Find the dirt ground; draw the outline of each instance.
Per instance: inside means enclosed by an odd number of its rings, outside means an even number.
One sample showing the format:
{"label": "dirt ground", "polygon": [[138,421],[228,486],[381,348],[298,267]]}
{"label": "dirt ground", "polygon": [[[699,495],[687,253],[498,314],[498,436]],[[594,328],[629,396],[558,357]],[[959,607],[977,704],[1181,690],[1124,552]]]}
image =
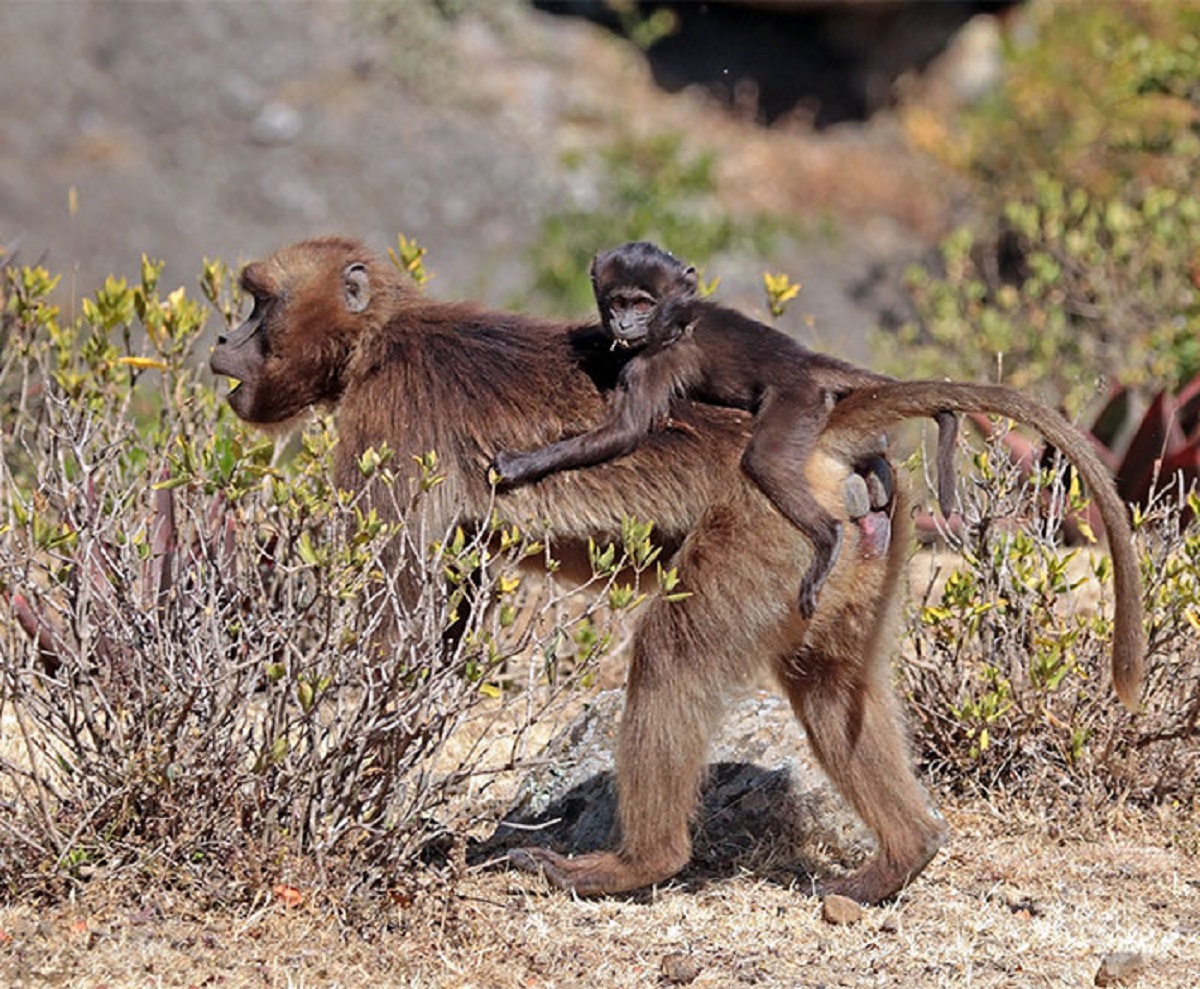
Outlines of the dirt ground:
{"label": "dirt ground", "polygon": [[650,985],[797,987],[1012,987],[1075,987],[1091,984],[1106,955],[1131,951],[1142,955],[1139,972],[1128,984],[1161,989],[1192,989],[1200,972],[1200,861],[1175,844],[1177,822],[1114,813],[1110,829],[1080,841],[1031,811],[1013,814],[971,801],[946,808],[954,836],[949,847],[896,903],[866,910],[857,922],[836,926],[823,919],[818,901],[774,875],[685,876],[663,889],[627,898],[581,901],[547,890],[538,878],[500,871],[466,875],[448,893],[432,890],[410,902],[392,905],[368,938],[340,929],[327,904],[285,905],[282,890],[255,910],[234,916],[190,914],[162,892],[136,906],[107,904],[102,888],[49,912],[19,906],[0,911],[0,984],[16,989],[65,986],[92,989],[147,987],[497,987],[642,987]]}
{"label": "dirt ground", "polygon": [[[212,909],[168,883],[140,891],[121,873],[97,876],[64,902],[48,907],[19,901],[0,908],[0,985],[8,989],[139,989],[219,987],[254,989],[582,989],[679,985],[805,989],[866,986],[899,989],[1017,989],[1090,986],[1106,960],[1134,957],[1126,985],[1162,989],[1194,989],[1200,969],[1200,824],[1185,808],[1061,802],[1055,809],[1012,792],[990,801],[940,794],[933,793],[950,826],[950,841],[917,881],[896,900],[838,924],[825,917],[807,869],[836,874],[855,854],[849,847],[820,847],[803,865],[791,859],[781,836],[763,833],[757,846],[726,861],[708,851],[663,887],[600,900],[577,899],[496,861],[417,872],[406,890],[350,896],[313,892],[298,876],[304,864],[282,868],[288,884],[260,889],[250,907]],[[522,780],[512,772],[495,776],[489,803],[501,813]],[[0,727],[0,745],[13,742],[12,724]],[[554,729],[544,724],[534,730],[545,741]],[[586,704],[580,694],[562,717]]]}

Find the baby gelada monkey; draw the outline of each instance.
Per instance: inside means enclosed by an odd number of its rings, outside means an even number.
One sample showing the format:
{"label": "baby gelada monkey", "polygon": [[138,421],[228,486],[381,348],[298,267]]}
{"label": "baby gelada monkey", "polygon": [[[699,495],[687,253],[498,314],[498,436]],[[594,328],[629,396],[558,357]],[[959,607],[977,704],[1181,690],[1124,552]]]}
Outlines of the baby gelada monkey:
{"label": "baby gelada monkey", "polygon": [[[834,402],[856,388],[895,380],[806,348],[778,330],[698,296],[696,270],[650,242],[631,242],[595,256],[590,273],[602,323],[614,346],[634,352],[621,371],[607,419],[590,431],[526,452],[500,451],[493,464],[505,485],[528,483],[553,472],[591,466],[629,453],[668,418],[671,401],[676,396],[746,410],[754,416],[752,434],[742,459],[742,468],[785,517],[813,543],[813,559],[800,584],[797,607],[806,619],[814,614],[819,594],[840,552],[842,525],[818,503],[805,478],[805,468]],[[954,456],[957,420],[949,409],[934,416],[939,426],[938,458],[939,498],[944,514],[951,511],[955,479]]]}

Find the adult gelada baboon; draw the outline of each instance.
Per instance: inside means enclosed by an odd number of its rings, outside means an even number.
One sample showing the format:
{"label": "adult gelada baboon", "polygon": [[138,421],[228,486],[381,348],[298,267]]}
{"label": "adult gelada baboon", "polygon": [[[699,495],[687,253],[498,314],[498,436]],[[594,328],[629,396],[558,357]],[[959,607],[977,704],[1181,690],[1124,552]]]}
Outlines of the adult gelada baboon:
{"label": "adult gelada baboon", "polygon": [[[822,887],[872,903],[894,894],[918,874],[941,846],[945,831],[911,770],[888,676],[891,614],[907,553],[909,517],[900,492],[891,485],[892,539],[886,540],[887,515],[874,511],[846,529],[846,543],[810,622],[801,618],[793,600],[796,581],[811,560],[811,547],[739,469],[750,426],[746,414],[680,400],[665,427],[652,433],[631,454],[583,471],[559,474],[500,495],[500,511],[512,518],[547,519],[557,539],[618,538],[623,517],[654,518],[690,597],[676,603],[654,598],[643,606],[635,632],[617,762],[621,847],[568,859],[546,849],[523,849],[512,855],[518,865],[541,869],[553,884],[587,894],[618,893],[667,879],[685,866],[690,854],[688,824],[725,691],[771,669],[803,722],[824,769],[879,840],[876,853],[857,870]],[[535,448],[568,433],[586,431],[602,419],[622,361],[597,326],[560,324],[423,298],[402,276],[355,241],[332,238],[298,243],[244,269],[242,283],[255,304],[245,324],[221,337],[210,359],[214,372],[241,380],[228,399],[241,418],[266,425],[286,422],[316,403],[336,406],[340,442],[334,458],[337,479],[346,488],[364,483],[355,461],[365,448],[388,443],[401,457],[436,449],[446,478],[426,510],[449,517],[461,507],[485,514],[494,494],[485,474],[494,450]],[[849,522],[841,494],[855,460],[873,454],[874,435],[897,418],[951,408],[998,412],[1038,426],[1078,466],[1100,504],[1113,548],[1116,587],[1115,684],[1125,702],[1136,703],[1144,643],[1136,568],[1123,507],[1086,440],[1050,411],[1007,389],[933,384],[882,386],[851,395],[836,406],[806,470],[807,481],[824,509]]]}

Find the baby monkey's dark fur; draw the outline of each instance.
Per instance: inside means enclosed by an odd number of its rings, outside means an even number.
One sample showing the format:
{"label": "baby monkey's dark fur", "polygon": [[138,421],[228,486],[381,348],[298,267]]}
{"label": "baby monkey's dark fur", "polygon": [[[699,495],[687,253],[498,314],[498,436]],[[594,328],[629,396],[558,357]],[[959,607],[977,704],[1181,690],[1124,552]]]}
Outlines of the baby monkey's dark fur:
{"label": "baby monkey's dark fur", "polygon": [[[601,320],[615,347],[637,349],[622,371],[607,419],[593,430],[526,452],[500,451],[494,465],[506,485],[524,484],[558,471],[591,466],[629,453],[668,419],[672,398],[681,397],[747,410],[754,415],[753,431],[742,460],[743,469],[782,514],[813,542],[814,556],[799,586],[798,607],[804,618],[814,615],[818,596],[840,552],[842,525],[818,503],[804,477],[804,470],[834,403],[854,389],[895,380],[811,350],[781,332],[725,307],[698,297],[696,271],[652,243],[632,242],[595,256],[590,273]],[[944,515],[952,510],[955,481],[954,451],[958,421],[949,410],[934,415],[939,427],[937,465],[939,501]]]}

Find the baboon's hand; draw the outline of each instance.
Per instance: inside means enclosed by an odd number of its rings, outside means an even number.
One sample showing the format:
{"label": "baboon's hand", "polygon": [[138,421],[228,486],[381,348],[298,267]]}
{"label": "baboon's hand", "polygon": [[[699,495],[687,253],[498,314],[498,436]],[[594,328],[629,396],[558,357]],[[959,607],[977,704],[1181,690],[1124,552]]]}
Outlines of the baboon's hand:
{"label": "baboon's hand", "polygon": [[492,462],[489,466],[489,479],[498,486],[510,486],[522,483],[525,479],[524,462],[526,458],[520,453],[512,451],[500,450],[494,457]]}

